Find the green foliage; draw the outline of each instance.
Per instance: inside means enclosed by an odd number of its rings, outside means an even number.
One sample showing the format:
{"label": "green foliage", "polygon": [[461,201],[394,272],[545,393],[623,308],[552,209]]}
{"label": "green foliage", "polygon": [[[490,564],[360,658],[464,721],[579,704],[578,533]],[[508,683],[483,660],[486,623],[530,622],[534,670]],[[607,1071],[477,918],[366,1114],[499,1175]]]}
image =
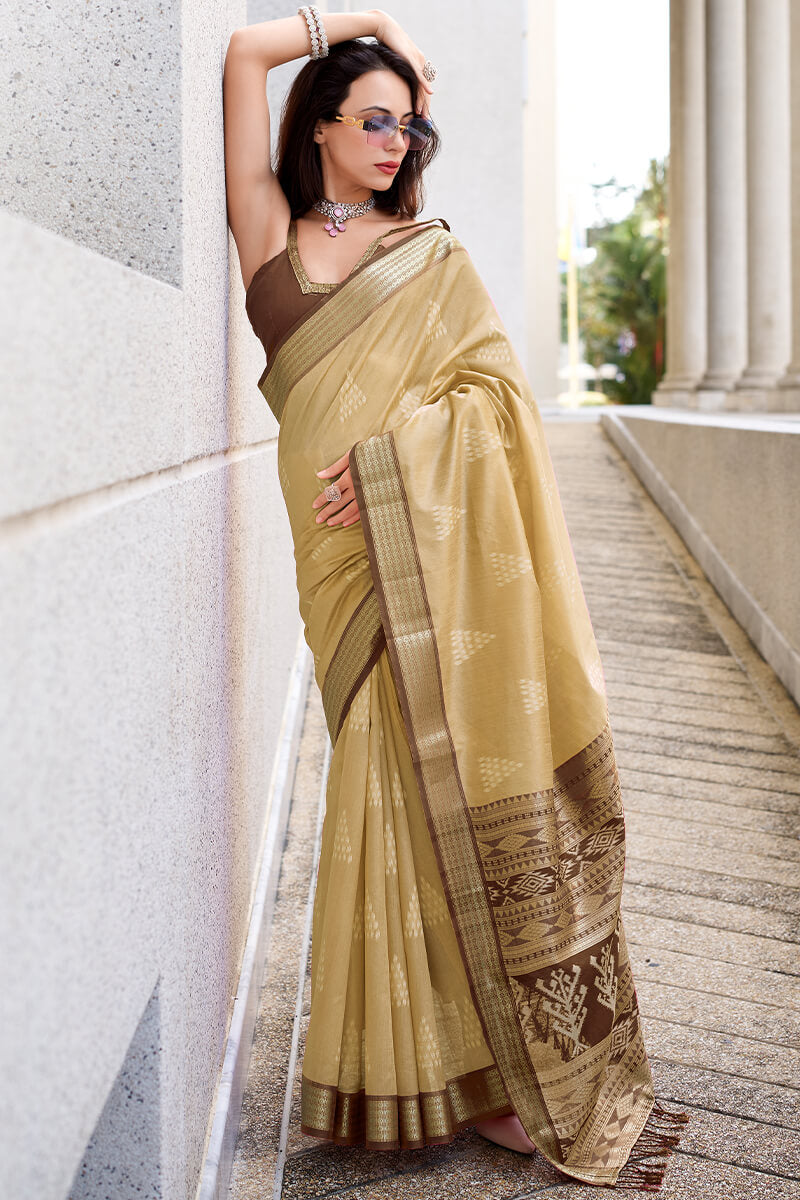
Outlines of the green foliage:
{"label": "green foliage", "polygon": [[[602,387],[609,399],[622,403],[650,403],[653,391],[663,374],[665,356],[666,266],[666,163],[651,159],[645,186],[635,201],[632,211],[622,220],[595,226],[588,231],[587,242],[596,248],[595,260],[578,271],[578,305],[580,334],[584,343],[586,361],[595,366],[615,364],[618,378],[602,380]],[[596,191],[617,186],[612,182],[596,186]]]}

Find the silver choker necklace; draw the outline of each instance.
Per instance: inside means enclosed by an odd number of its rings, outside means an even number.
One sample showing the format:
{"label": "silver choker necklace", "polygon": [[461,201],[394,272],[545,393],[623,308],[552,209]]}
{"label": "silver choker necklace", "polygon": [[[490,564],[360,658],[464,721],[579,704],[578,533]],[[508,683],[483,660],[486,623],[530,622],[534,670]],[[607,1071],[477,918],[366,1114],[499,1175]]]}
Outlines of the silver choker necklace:
{"label": "silver choker necklace", "polygon": [[324,227],[331,237],[335,237],[340,232],[346,231],[345,221],[350,218],[364,215],[374,207],[376,202],[374,194],[366,200],[357,203],[333,202],[324,198],[314,203],[313,209],[331,218]]}

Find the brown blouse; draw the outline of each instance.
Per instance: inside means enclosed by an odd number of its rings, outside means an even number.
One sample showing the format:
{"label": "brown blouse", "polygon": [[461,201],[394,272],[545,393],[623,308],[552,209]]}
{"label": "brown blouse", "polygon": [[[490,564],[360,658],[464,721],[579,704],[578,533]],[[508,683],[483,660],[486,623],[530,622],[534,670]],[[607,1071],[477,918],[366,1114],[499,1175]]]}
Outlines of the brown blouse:
{"label": "brown blouse", "polygon": [[[264,263],[256,270],[246,291],[245,308],[254,332],[261,341],[269,361],[278,345],[297,322],[324,301],[324,296],[344,284],[366,260],[381,257],[417,235],[416,227],[408,236],[387,245],[379,245],[380,239],[399,229],[387,230],[372,242],[346,278],[338,283],[319,283],[309,280],[297,253],[296,223],[293,218],[289,226],[286,247]],[[442,217],[416,223],[422,229],[438,219],[449,232],[450,227]]]}

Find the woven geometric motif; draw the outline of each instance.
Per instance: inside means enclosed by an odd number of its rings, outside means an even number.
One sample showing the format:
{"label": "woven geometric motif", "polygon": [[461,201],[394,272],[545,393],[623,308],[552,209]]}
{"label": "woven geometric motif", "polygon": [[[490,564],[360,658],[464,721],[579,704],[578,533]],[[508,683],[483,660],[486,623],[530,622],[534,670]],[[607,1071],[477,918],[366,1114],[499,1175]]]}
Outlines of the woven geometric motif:
{"label": "woven geometric motif", "polygon": [[407,420],[412,414],[418,410],[422,403],[423,393],[419,390],[407,390],[403,395],[397,405],[397,409],[400,416],[403,420]]}
{"label": "woven geometric motif", "polygon": [[391,1004],[395,1007],[406,1007],[409,1003],[409,992],[406,977],[398,955],[394,953],[390,971],[390,984]]}
{"label": "woven geometric motif", "polygon": [[463,515],[467,512],[467,508],[450,505],[438,505],[431,508],[436,526],[436,536],[438,540],[444,540],[455,528]]}
{"label": "woven geometric motif", "polygon": [[365,574],[369,568],[369,563],[366,557],[357,562],[352,566],[345,569],[345,576],[347,580],[351,582],[355,579]]}
{"label": "woven geometric motif", "polygon": [[341,1045],[341,1061],[340,1086],[354,1088],[360,1085],[362,1070],[361,1072],[363,1036],[362,1031],[358,1029],[354,1021],[350,1019],[347,1023]]}
{"label": "woven geometric motif", "polygon": [[423,929],[418,894],[416,886],[414,886],[407,909],[404,925],[405,934],[407,938],[415,938],[422,935]]}
{"label": "woven geometric motif", "polygon": [[334,533],[330,533],[310,552],[310,557],[314,560],[318,559],[320,555],[324,554],[327,548],[332,542],[334,537]]}
{"label": "woven geometric motif", "polygon": [[495,638],[496,634],[479,630],[455,629],[451,631],[451,647],[455,664],[460,665]]}
{"label": "woven geometric motif", "polygon": [[492,552],[490,558],[495,575],[495,582],[498,587],[502,587],[524,575],[533,573],[533,566],[531,560],[526,556]]}
{"label": "woven geometric motif", "polygon": [[392,805],[394,809],[399,810],[405,807],[404,793],[398,769],[395,767],[391,781],[390,790]]}
{"label": "woven geometric motif", "polygon": [[476,360],[491,360],[497,362],[511,362],[511,353],[506,332],[494,321],[489,321],[490,332],[483,345],[474,348],[472,353]]}
{"label": "woven geometric motif", "polygon": [[559,1055],[564,1062],[568,1062],[590,1045],[581,1036],[588,1009],[585,1003],[587,985],[582,983],[580,967],[574,963],[571,970],[559,967],[551,969],[545,977],[536,978],[533,987],[511,976],[510,980],[523,1030],[527,1040],[533,1043],[540,1041],[550,1045]]}
{"label": "woven geometric motif", "polygon": [[601,857],[616,846],[624,844],[625,836],[624,822],[622,816],[613,816],[603,827],[590,833],[579,842],[577,852],[583,861],[588,861]]}
{"label": "woven geometric motif", "polygon": [[278,474],[280,483],[284,497],[287,497],[290,485],[288,474],[285,467],[285,464],[282,459],[279,459],[278,466]]}
{"label": "woven geometric motif", "polygon": [[545,647],[545,661],[546,671],[551,675],[558,670],[560,660],[562,659],[564,652],[564,647],[559,644],[554,645],[550,644]]}
{"label": "woven geometric motif", "polygon": [[431,300],[428,306],[425,323],[425,342],[426,346],[432,341],[446,333],[446,328],[440,316],[441,306],[437,301]]}
{"label": "woven geometric motif", "polygon": [[555,891],[557,884],[557,871],[544,869],[533,873],[529,872],[506,879],[488,880],[487,886],[492,906],[498,908],[510,905]]}
{"label": "woven geometric motif", "polygon": [[367,801],[368,807],[374,807],[378,808],[382,806],[382,800],[381,785],[373,759],[369,759],[367,790]]}
{"label": "woven geometric motif", "polygon": [[433,1073],[441,1070],[442,1063],[439,1042],[427,1018],[423,1016],[420,1022],[418,1044],[420,1066],[429,1072]]}
{"label": "woven geometric motif", "polygon": [[522,697],[523,709],[530,715],[537,711],[544,709],[547,705],[547,689],[545,681],[524,678],[519,680]]}
{"label": "woven geometric motif", "polygon": [[367,938],[373,940],[379,940],[381,937],[380,925],[371,900],[368,894],[365,901],[364,924]]}
{"label": "woven geometric motif", "polygon": [[384,828],[384,843],[385,873],[389,875],[395,875],[397,872],[397,858],[395,837],[392,826],[387,821]]}
{"label": "woven geometric motif", "polygon": [[315,996],[319,992],[323,990],[324,986],[325,964],[325,943],[323,942],[314,974],[313,988]]}
{"label": "woven geometric motif", "polygon": [[350,839],[347,819],[345,811],[341,810],[338,816],[334,839],[333,858],[348,864],[352,863],[353,859],[352,848]]}
{"label": "woven geometric motif", "polygon": [[567,579],[568,573],[566,565],[561,558],[554,563],[550,564],[545,570],[537,573],[537,581],[540,589],[543,593],[547,593],[564,584]]}
{"label": "woven geometric motif", "polygon": [[596,968],[595,984],[598,1002],[609,1009],[613,1013],[616,1008],[617,980],[615,968],[615,957],[610,943],[605,943],[601,951],[599,958],[593,955],[589,959],[590,965]]}
{"label": "woven geometric motif", "polygon": [[492,450],[502,448],[503,443],[499,433],[490,430],[465,428],[463,432],[463,440],[465,456],[470,463],[483,457]]}
{"label": "woven geometric motif", "polygon": [[478,756],[478,764],[483,790],[489,792],[516,770],[522,767],[523,763],[496,756]]}
{"label": "woven geometric motif", "polygon": [[430,928],[449,920],[449,913],[446,902],[443,896],[438,894],[423,876],[421,880],[420,899],[421,912],[424,925]]}
{"label": "woven geometric motif", "polygon": [[366,683],[356,695],[351,704],[348,715],[348,728],[354,732],[368,732],[370,727],[370,702],[369,687]]}
{"label": "woven geometric motif", "polygon": [[368,397],[356,382],[349,369],[345,375],[345,380],[339,392],[339,417],[341,422],[345,423],[355,411],[367,402]]}
{"label": "woven geometric motif", "polygon": [[637,1012],[632,1010],[617,1019],[611,1033],[611,1062],[617,1061],[622,1058],[627,1051],[629,1044],[636,1034],[638,1026]]}
{"label": "woven geometric motif", "polygon": [[600,693],[606,694],[605,678],[601,660],[598,656],[589,666],[587,673],[592,686]]}
{"label": "woven geometric motif", "polygon": [[363,937],[364,931],[364,905],[362,900],[356,909],[353,921],[353,941],[359,941]]}

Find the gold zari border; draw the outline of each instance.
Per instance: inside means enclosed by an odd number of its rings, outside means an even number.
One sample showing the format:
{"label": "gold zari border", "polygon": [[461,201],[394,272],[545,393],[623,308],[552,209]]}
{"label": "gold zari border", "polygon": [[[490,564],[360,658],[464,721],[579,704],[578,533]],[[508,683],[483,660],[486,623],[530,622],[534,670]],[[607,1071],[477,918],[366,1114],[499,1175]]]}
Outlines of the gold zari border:
{"label": "gold zari border", "polygon": [[345,627],[327,670],[322,688],[322,702],[331,741],[335,743],[353,698],[377,659],[385,644],[385,638],[376,594],[372,588],[359,604]]}
{"label": "gold zari border", "polygon": [[333,1086],[318,1083],[303,1076],[301,1080],[301,1133],[346,1145],[362,1145],[371,1150],[415,1149],[430,1144],[443,1144],[451,1141],[455,1132],[480,1120],[511,1113],[497,1067],[492,1066],[476,1070],[447,1082],[444,1091],[406,1096],[378,1096],[366,1094],[364,1090],[354,1093],[346,1093]]}

